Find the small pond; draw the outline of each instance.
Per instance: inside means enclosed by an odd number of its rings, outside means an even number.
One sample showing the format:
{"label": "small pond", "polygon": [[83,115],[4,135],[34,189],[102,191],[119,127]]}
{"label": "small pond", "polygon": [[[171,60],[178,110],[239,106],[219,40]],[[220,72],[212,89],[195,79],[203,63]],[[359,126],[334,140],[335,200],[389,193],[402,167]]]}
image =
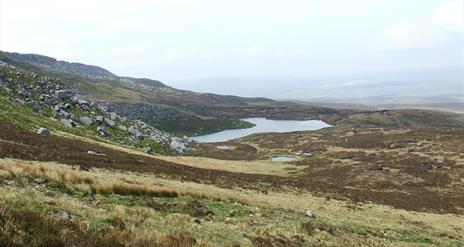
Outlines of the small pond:
{"label": "small pond", "polygon": [[274,162],[285,162],[294,161],[295,159],[294,157],[284,156],[275,156],[270,159]]}

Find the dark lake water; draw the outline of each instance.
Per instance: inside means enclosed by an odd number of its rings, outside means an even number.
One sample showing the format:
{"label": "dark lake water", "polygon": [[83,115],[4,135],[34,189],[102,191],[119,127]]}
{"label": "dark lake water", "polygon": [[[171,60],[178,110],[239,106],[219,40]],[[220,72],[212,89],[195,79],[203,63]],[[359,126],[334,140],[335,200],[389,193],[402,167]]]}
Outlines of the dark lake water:
{"label": "dark lake water", "polygon": [[246,136],[256,133],[275,132],[279,133],[299,131],[313,130],[317,130],[323,128],[332,126],[322,121],[318,120],[308,120],[304,121],[288,120],[271,120],[263,118],[246,118],[241,120],[247,121],[256,125],[255,127],[244,129],[234,129],[221,131],[219,132],[201,136],[192,137],[190,138],[198,142],[222,142]]}

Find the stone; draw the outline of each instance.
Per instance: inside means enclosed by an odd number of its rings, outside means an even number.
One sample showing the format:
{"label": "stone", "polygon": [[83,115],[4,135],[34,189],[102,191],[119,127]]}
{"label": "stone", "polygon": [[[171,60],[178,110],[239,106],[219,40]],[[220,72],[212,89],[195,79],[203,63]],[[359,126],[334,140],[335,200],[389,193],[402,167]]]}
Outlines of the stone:
{"label": "stone", "polygon": [[225,218],[224,221],[225,224],[232,224],[233,223],[233,219],[231,218]]}
{"label": "stone", "polygon": [[110,113],[110,118],[113,120],[117,120],[118,118],[117,114],[113,112]]}
{"label": "stone", "polygon": [[138,132],[138,128],[137,130],[134,126],[130,126],[132,127],[129,127],[128,132],[134,135],[135,135],[136,132]]}
{"label": "stone", "polygon": [[311,211],[313,210],[307,209],[305,211],[305,215],[310,218],[314,218],[315,216],[313,212]]}
{"label": "stone", "polygon": [[106,118],[104,118],[104,123],[105,125],[110,127],[112,128],[116,127],[116,122],[110,119]]}
{"label": "stone", "polygon": [[135,140],[140,141],[145,139],[145,136],[140,132],[136,132],[133,136]]}
{"label": "stone", "polygon": [[144,149],[144,153],[152,155],[150,154],[153,154],[153,148],[151,147],[147,147]]}
{"label": "stone", "polygon": [[100,132],[107,133],[106,128],[103,126],[98,126],[97,128],[97,132]]}
{"label": "stone", "polygon": [[90,103],[88,101],[84,100],[79,100],[76,102],[80,105],[87,105]]}
{"label": "stone", "polygon": [[102,123],[103,123],[104,117],[102,116],[96,116],[95,119],[97,122]]}
{"label": "stone", "polygon": [[74,99],[79,100],[84,100],[88,101],[88,97],[85,95],[80,93],[76,93],[73,97]]}
{"label": "stone", "polygon": [[128,130],[126,126],[122,125],[119,125],[118,128],[123,131],[127,131]]}
{"label": "stone", "polygon": [[69,220],[71,219],[71,215],[67,212],[65,211],[61,211],[59,212],[55,215],[55,219],[60,220]]}
{"label": "stone", "polygon": [[47,180],[45,179],[40,178],[36,178],[32,180],[34,181],[33,182],[37,184],[43,184],[47,183]]}
{"label": "stone", "polygon": [[89,126],[93,124],[93,120],[90,118],[86,116],[82,116],[84,117],[80,117],[79,120],[81,124]]}
{"label": "stone", "polygon": [[51,134],[50,130],[46,128],[40,127],[42,128],[40,128],[35,132],[38,134],[45,136],[50,136]]}
{"label": "stone", "polygon": [[58,90],[53,94],[55,94],[55,98],[62,100],[62,99],[66,99],[68,96],[68,94],[66,90]]}
{"label": "stone", "polygon": [[101,156],[105,156],[105,154],[100,153],[93,151],[89,150],[87,153],[87,154]]}
{"label": "stone", "polygon": [[24,103],[26,102],[20,99],[15,99],[15,103],[22,105],[26,104]]}
{"label": "stone", "polygon": [[6,185],[11,186],[15,186],[16,184],[16,182],[12,180],[6,180],[5,183]]}
{"label": "stone", "polygon": [[177,138],[172,138],[171,141],[170,146],[171,150],[181,153],[183,153],[185,150],[186,149],[185,144],[177,140]]}
{"label": "stone", "polygon": [[67,111],[61,110],[60,109],[59,114],[60,114],[64,117],[68,117],[70,115]]}
{"label": "stone", "polygon": [[145,137],[138,129],[133,126],[131,126],[128,130],[128,132],[132,134],[134,139],[138,141],[143,140]]}
{"label": "stone", "polygon": [[60,121],[67,127],[72,128],[74,127],[74,125],[72,121],[67,119],[61,119]]}

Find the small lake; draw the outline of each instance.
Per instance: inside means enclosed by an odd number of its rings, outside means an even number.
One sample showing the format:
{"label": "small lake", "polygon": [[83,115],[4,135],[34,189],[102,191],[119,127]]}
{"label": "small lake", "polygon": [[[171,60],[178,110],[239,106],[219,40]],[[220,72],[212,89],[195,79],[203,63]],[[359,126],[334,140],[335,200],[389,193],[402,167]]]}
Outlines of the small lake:
{"label": "small lake", "polygon": [[201,136],[191,137],[192,140],[199,142],[222,142],[246,136],[257,133],[262,133],[269,132],[280,133],[300,131],[315,130],[332,126],[322,121],[318,120],[308,120],[304,121],[290,120],[271,120],[263,118],[245,118],[241,120],[243,120],[257,125],[251,128],[243,129],[233,129],[221,131],[219,132]]}

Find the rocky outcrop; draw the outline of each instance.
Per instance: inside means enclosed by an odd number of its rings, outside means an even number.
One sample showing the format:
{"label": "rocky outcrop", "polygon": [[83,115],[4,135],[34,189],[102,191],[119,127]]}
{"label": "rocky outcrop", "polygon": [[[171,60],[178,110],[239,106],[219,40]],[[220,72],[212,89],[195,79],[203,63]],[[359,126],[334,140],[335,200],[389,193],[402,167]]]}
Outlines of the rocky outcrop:
{"label": "rocky outcrop", "polygon": [[[138,142],[144,140],[153,141],[160,144],[155,146],[164,146],[175,152],[181,153],[185,151],[187,147],[187,140],[176,138],[170,134],[159,130],[141,120],[135,119],[132,117],[122,116],[115,112],[110,104],[90,101],[86,95],[73,88],[66,85],[58,78],[54,78],[43,76],[38,76],[37,74],[18,69],[8,63],[2,62],[0,65],[0,88],[8,94],[10,99],[18,104],[26,105],[32,109],[36,114],[55,118],[61,122],[66,128],[83,128],[94,131],[99,136],[123,143],[134,142]],[[46,135],[46,128],[40,128],[38,134]],[[144,151],[154,152],[153,148]],[[171,140],[175,140],[174,144]]]}
{"label": "rocky outcrop", "polygon": [[115,75],[108,71],[102,68],[95,66],[78,63],[72,63],[63,61],[59,61],[54,58],[49,57],[41,55],[33,54],[25,54],[13,53],[3,52],[9,59],[14,60],[20,62],[25,62],[33,64],[37,66],[45,68],[53,71],[70,73],[75,74],[81,75],[89,77],[103,77],[108,78],[115,77]]}

